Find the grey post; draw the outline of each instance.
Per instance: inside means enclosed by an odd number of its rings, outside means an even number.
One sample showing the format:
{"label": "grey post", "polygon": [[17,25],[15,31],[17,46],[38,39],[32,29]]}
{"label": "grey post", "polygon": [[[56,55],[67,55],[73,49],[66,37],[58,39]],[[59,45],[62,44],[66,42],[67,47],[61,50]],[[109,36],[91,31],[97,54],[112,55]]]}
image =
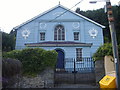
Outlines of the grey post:
{"label": "grey post", "polygon": [[1,68],[0,73],[0,90],[2,89],[2,31],[0,27],[0,70]]}
{"label": "grey post", "polygon": [[109,24],[110,31],[112,43],[112,46],[114,59],[116,72],[116,80],[117,88],[120,88],[120,68],[119,61],[118,48],[116,36],[116,33],[114,23],[114,19],[113,15],[112,8],[110,0],[107,0],[106,2],[107,12]]}

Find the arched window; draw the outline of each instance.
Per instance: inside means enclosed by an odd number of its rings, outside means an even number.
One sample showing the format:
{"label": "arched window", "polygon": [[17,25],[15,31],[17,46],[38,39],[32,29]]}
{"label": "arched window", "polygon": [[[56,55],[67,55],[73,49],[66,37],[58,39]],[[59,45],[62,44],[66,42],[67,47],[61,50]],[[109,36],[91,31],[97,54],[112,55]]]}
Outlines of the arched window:
{"label": "arched window", "polygon": [[65,40],[65,31],[63,26],[62,25],[58,25],[55,27],[54,34],[54,40]]}

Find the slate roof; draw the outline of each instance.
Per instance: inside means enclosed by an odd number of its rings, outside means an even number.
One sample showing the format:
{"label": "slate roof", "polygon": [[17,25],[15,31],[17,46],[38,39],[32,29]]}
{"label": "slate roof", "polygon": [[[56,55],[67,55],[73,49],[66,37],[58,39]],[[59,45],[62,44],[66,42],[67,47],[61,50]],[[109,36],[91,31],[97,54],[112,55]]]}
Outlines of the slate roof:
{"label": "slate roof", "polygon": [[68,46],[72,46],[70,47],[74,46],[78,46],[87,47],[91,47],[92,45],[92,43],[84,43],[71,41],[46,41],[46,42],[32,43],[26,43],[25,45],[29,47],[34,47],[38,46],[47,47],[51,46],[49,47],[54,46],[66,46],[64,47]]}

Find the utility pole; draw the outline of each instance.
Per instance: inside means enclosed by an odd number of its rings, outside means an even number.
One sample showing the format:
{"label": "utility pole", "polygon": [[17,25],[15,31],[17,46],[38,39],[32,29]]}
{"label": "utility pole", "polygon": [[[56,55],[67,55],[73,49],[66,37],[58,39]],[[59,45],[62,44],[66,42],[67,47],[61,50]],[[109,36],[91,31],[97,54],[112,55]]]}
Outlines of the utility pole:
{"label": "utility pole", "polygon": [[107,12],[109,24],[110,32],[111,36],[112,44],[113,53],[115,66],[116,72],[116,80],[117,88],[120,88],[120,68],[119,61],[118,48],[116,36],[116,33],[114,23],[114,19],[113,15],[112,8],[110,0],[107,0],[106,2]]}
{"label": "utility pole", "polygon": [[118,48],[116,36],[116,33],[114,23],[114,19],[113,15],[112,8],[110,0],[93,0],[89,2],[91,3],[104,2],[106,2],[106,5],[108,18],[110,31],[112,43],[113,54],[115,66],[116,74],[116,80],[117,88],[120,89],[120,65],[119,61]]}
{"label": "utility pole", "polygon": [[1,68],[0,73],[0,89],[2,89],[2,31],[0,27],[0,70]]}

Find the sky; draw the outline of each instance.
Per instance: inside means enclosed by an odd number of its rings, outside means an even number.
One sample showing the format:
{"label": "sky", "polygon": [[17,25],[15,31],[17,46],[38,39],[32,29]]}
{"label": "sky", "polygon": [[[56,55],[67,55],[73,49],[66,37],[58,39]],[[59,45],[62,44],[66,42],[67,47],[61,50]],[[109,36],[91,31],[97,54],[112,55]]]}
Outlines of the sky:
{"label": "sky", "polygon": [[[70,9],[72,7],[81,0],[0,0],[0,29],[5,32],[8,33],[15,27],[32,18],[44,12],[45,11],[49,10],[50,8],[54,7],[59,4],[60,1],[60,4]],[[81,3],[76,6],[77,7],[72,8],[72,11],[75,11],[78,6],[81,10],[85,11],[88,10],[95,10],[101,8],[103,8],[105,4],[105,2],[99,2],[95,4],[90,4],[89,1],[91,0],[83,0]],[[118,3],[120,0],[110,0],[112,5],[118,5]]]}

